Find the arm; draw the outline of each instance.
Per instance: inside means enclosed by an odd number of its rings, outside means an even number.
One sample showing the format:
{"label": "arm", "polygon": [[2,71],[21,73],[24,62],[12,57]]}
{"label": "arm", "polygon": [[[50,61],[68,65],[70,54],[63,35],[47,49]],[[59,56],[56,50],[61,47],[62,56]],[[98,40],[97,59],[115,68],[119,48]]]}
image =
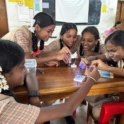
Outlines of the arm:
{"label": "arm", "polygon": [[[34,57],[30,54],[32,53],[27,52],[29,53],[25,53],[25,59],[33,59],[31,58],[36,59],[38,65],[40,65],[51,61],[61,61],[62,60],[66,63],[68,63],[68,61],[70,57],[70,55],[68,54],[63,54],[65,53],[61,54],[57,54],[49,56],[42,57],[40,58]],[[57,62],[55,62],[55,63],[56,63]]]}
{"label": "arm", "polygon": [[[25,59],[29,59],[34,58],[31,54],[29,50],[29,43],[28,38],[24,32],[20,30],[19,30],[15,32],[14,37],[14,41],[22,47],[25,53]],[[50,53],[49,57],[46,53],[43,58],[35,58],[37,62],[38,65],[40,65],[50,61],[55,61],[53,60],[58,61],[63,60],[66,64],[68,61],[69,55],[65,54],[57,54],[53,55],[55,54],[51,55]]]}
{"label": "arm", "polygon": [[98,69],[108,71],[113,73],[114,74],[119,75],[124,77],[124,69],[122,68],[121,68],[110,66],[104,63],[103,61],[99,60],[96,60],[92,61],[92,64],[97,65],[97,67]]}
{"label": "arm", "polygon": [[108,67],[106,70],[107,71],[112,72],[112,73],[117,75],[122,76],[124,77],[124,68],[115,67],[109,66]]}
{"label": "arm", "polygon": [[59,52],[60,51],[53,51],[49,52],[41,52],[35,57],[39,58],[49,56],[57,55]]}
{"label": "arm", "polygon": [[[27,73],[26,77],[24,78],[26,78],[25,82],[29,93],[30,90],[31,91],[39,91],[38,81],[36,75],[31,73]],[[41,105],[39,97],[30,97],[29,100],[30,104],[40,107],[41,107]]]}
{"label": "arm", "polygon": [[[93,53],[90,53],[91,56],[88,57],[87,58],[82,58],[81,62],[83,63],[86,64],[86,65],[92,62],[93,60],[97,60],[98,59],[102,60],[102,61],[110,60],[110,58],[106,49],[106,50],[105,45],[101,44],[99,49],[99,53],[96,53],[96,55],[95,55],[95,52],[92,51]],[[90,51],[91,52],[91,51]],[[94,54],[93,54],[94,53]]]}
{"label": "arm", "polygon": [[96,56],[90,56],[86,58],[81,58],[81,63],[84,63],[86,65],[90,64],[93,60],[95,60],[99,59],[103,61],[107,60],[106,56],[104,55],[106,54],[100,54]]}
{"label": "arm", "polygon": [[34,58],[36,59],[38,65],[46,63],[52,61],[61,61],[62,60],[67,64],[70,57],[70,55],[68,54],[63,54],[65,53],[61,54],[58,54],[47,57],[38,58]]}
{"label": "arm", "polygon": [[[45,107],[41,108],[41,111],[36,121],[36,124],[42,122],[43,122],[54,119],[67,116],[67,115],[71,115],[73,112],[79,105],[83,100],[87,94],[94,83],[94,81],[92,79],[88,78],[87,79],[85,83],[84,81],[84,83],[78,91],[73,95],[63,104],[56,105],[48,107]],[[98,80],[99,76],[99,74],[96,68],[95,67],[94,65],[93,68],[92,73],[91,71],[89,75],[93,77],[97,80]]]}
{"label": "arm", "polygon": [[58,52],[60,49],[59,41],[58,40],[54,40],[56,41],[53,41],[42,50],[37,56],[39,59],[39,57],[43,57],[47,55],[47,56],[52,55],[58,54],[60,52]]}
{"label": "arm", "polygon": [[89,56],[96,56],[100,54],[98,53],[97,53],[91,50],[87,50],[89,51],[83,51],[84,53],[84,55]]}

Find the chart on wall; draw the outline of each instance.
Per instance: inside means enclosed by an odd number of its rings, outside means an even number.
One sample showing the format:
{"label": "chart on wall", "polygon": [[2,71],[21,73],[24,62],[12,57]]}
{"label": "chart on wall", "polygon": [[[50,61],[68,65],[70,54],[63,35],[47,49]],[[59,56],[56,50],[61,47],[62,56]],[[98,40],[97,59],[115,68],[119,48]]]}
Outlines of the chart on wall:
{"label": "chart on wall", "polygon": [[[81,24],[86,25],[98,25],[100,21],[101,9],[101,0],[89,0],[88,11],[88,21],[86,22],[80,22],[75,24],[79,25],[83,25]],[[56,19],[56,0],[42,0],[42,8],[43,12],[45,12],[52,16],[53,19]],[[58,25],[61,25],[65,22],[57,21],[56,21],[57,26]],[[74,14],[74,18],[75,18],[80,14],[76,13],[78,14]],[[70,13],[72,12],[70,9]]]}

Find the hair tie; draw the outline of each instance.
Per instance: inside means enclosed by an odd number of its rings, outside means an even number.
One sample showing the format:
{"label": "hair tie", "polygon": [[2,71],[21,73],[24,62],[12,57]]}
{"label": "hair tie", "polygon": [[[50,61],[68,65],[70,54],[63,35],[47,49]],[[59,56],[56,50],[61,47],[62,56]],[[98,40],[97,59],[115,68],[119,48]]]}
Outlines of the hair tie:
{"label": "hair tie", "polygon": [[2,90],[8,90],[9,89],[9,85],[8,87],[7,82],[5,78],[1,73],[2,73],[2,67],[0,65],[0,92],[1,94]]}
{"label": "hair tie", "polygon": [[35,23],[35,19],[31,19],[30,22],[30,27],[28,28],[33,34],[35,31],[34,25]]}

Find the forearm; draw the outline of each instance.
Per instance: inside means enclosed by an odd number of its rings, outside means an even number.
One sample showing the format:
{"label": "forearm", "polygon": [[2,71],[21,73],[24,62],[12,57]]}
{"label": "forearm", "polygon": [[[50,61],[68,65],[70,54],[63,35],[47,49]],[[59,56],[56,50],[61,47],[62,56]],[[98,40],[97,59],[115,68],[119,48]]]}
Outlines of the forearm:
{"label": "forearm", "polygon": [[108,66],[108,68],[106,68],[106,71],[112,72],[112,73],[117,75],[122,76],[124,77],[124,68],[120,68],[116,67]]}
{"label": "forearm", "polygon": [[[27,88],[28,92],[33,91],[39,91],[39,87],[36,75],[29,73],[26,75],[26,80],[25,81]],[[38,96],[34,97],[30,97],[29,99],[29,103],[38,107],[42,107],[41,106],[40,100]]]}
{"label": "forearm", "polygon": [[63,117],[67,116],[72,114],[73,112],[79,105],[84,99],[87,94],[94,83],[95,82],[91,79],[87,79],[87,80],[77,92],[73,95],[63,104],[56,105],[48,107],[45,107],[41,108],[41,111],[37,121],[42,122],[48,121],[48,117],[49,119],[50,120]]}
{"label": "forearm", "polygon": [[39,65],[52,61],[56,61],[56,56],[55,55],[53,56],[45,57],[39,58],[35,58],[36,60],[38,65]]}
{"label": "forearm", "polygon": [[101,55],[97,55],[96,58],[97,59],[99,59],[103,61],[106,61],[107,59],[105,55],[106,54],[99,54]]}
{"label": "forearm", "polygon": [[51,54],[51,57],[49,53],[49,56],[47,53],[43,54],[42,58],[41,56],[37,57],[33,57],[28,51],[26,54],[25,52],[25,59],[36,59],[38,65],[40,65],[40,66],[45,63],[56,60],[56,57],[57,51],[56,54]]}
{"label": "forearm", "polygon": [[55,55],[59,53],[59,51],[51,51],[49,52],[40,52],[36,57],[38,58],[42,57],[46,57],[47,55],[47,57]]}
{"label": "forearm", "polygon": [[28,73],[26,76],[26,81],[25,81],[28,91],[35,90],[39,90],[38,81],[36,75],[32,73]]}
{"label": "forearm", "polygon": [[69,111],[66,113],[70,114],[74,113],[73,112],[79,105],[84,99],[88,93],[94,83],[95,82],[91,79],[89,77],[86,81],[78,91],[73,95],[69,98],[65,104],[66,107],[65,108]]}

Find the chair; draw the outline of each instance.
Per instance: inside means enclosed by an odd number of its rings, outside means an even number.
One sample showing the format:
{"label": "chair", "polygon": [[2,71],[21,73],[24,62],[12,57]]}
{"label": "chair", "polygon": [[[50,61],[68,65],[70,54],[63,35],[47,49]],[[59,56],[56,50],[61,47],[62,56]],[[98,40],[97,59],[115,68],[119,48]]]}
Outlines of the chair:
{"label": "chair", "polygon": [[100,116],[98,122],[98,124],[109,124],[110,119],[112,115],[119,114],[123,114],[124,112],[124,102],[117,102],[115,103],[107,103],[102,105]]}

